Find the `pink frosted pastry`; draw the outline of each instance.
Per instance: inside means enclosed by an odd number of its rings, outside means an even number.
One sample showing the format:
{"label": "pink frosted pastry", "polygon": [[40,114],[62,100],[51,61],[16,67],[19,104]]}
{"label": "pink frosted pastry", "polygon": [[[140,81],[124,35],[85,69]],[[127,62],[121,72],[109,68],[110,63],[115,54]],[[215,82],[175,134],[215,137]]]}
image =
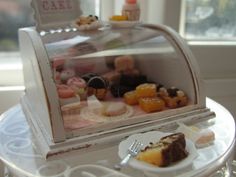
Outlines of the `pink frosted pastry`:
{"label": "pink frosted pastry", "polygon": [[179,127],[178,127],[177,131],[184,133],[186,137],[194,142],[196,147],[200,148],[205,147],[210,145],[214,142],[215,138],[215,134],[212,130],[207,128],[205,129],[201,129],[197,127],[193,126],[190,127],[185,125],[185,124],[178,122]]}
{"label": "pink frosted pastry", "polygon": [[57,84],[57,91],[60,98],[70,98],[75,96],[75,93],[73,89],[68,86],[63,84],[59,84],[58,86]]}
{"label": "pink frosted pastry", "polygon": [[77,94],[80,96],[81,100],[84,100],[86,96],[86,85],[87,87],[85,80],[79,77],[71,77],[73,78],[69,78],[67,81],[67,85],[71,87],[75,92]]}
{"label": "pink frosted pastry", "polygon": [[115,70],[119,72],[126,72],[130,70],[133,70],[134,68],[134,59],[130,56],[122,56],[115,58],[114,64],[115,66]]}
{"label": "pink frosted pastry", "polygon": [[212,144],[215,139],[215,135],[213,131],[209,129],[204,129],[198,132],[199,133],[199,137],[197,138],[195,142],[196,146],[200,148],[203,147],[207,146],[211,144]]}
{"label": "pink frosted pastry", "polygon": [[119,72],[115,71],[111,71],[109,72],[108,72],[102,75],[103,79],[104,78],[111,83],[118,83],[120,79],[121,75]]}

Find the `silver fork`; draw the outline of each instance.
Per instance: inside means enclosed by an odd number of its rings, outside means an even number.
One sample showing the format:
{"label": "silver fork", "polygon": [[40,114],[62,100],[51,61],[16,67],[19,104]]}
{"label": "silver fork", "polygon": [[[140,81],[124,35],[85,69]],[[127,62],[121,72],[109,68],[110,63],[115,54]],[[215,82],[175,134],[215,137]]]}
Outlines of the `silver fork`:
{"label": "silver fork", "polygon": [[127,155],[122,159],[120,163],[115,165],[114,168],[117,170],[121,170],[122,167],[126,165],[127,165],[127,164],[131,157],[135,157],[139,152],[141,149],[143,145],[142,143],[136,140],[130,145],[130,146],[127,151]]}

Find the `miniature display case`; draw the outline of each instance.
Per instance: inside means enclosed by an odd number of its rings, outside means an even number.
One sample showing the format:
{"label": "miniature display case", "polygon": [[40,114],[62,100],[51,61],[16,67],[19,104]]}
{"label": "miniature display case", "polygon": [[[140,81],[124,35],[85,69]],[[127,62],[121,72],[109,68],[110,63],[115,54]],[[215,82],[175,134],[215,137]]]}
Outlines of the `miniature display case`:
{"label": "miniature display case", "polygon": [[[212,117],[214,113],[207,109],[205,103],[205,93],[197,64],[189,48],[177,33],[168,27],[159,25],[151,25],[132,22],[130,26],[119,26],[108,23],[92,30],[79,30],[68,26],[72,20],[79,16],[79,9],[71,9],[69,4],[64,20],[57,17],[58,23],[53,25],[49,20],[55,21],[52,17],[48,20],[46,9],[40,9],[46,6],[33,0],[33,5],[36,10],[36,14],[38,21],[37,27],[20,29],[19,36],[23,65],[26,92],[21,101],[21,105],[34,133],[38,138],[38,144],[46,158],[56,155],[94,147],[101,147],[111,142],[117,141],[133,133],[163,128],[173,125],[178,119],[185,122],[192,121],[198,121]],[[57,26],[61,25],[59,31]],[[46,29],[55,29],[50,31]]]}

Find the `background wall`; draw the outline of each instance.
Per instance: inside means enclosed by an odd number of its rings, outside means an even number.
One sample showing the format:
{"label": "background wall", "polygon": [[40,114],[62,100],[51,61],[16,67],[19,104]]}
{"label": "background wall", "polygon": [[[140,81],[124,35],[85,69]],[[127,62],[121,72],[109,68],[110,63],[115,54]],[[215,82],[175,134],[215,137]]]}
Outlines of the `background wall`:
{"label": "background wall", "polygon": [[[200,67],[203,80],[204,78],[207,94],[207,96],[221,103],[236,117],[236,67],[236,45],[222,45],[218,44],[210,45],[201,43],[195,44],[189,41],[189,45]],[[21,72],[22,68],[19,54],[14,54],[11,56],[3,57],[4,54],[0,54],[0,59],[6,60],[5,64],[0,66],[0,88],[0,113],[1,113],[10,107],[18,103],[20,97],[23,93],[23,77]],[[141,17],[141,21],[156,24],[165,24],[180,32],[181,34],[181,24],[184,20],[184,9],[181,8],[181,0],[139,0],[142,12]],[[102,0],[101,13],[101,19],[106,20],[112,15],[119,12],[121,8],[122,0],[118,1],[108,0]],[[10,62],[14,62],[15,66],[9,69],[8,64],[13,64]]]}

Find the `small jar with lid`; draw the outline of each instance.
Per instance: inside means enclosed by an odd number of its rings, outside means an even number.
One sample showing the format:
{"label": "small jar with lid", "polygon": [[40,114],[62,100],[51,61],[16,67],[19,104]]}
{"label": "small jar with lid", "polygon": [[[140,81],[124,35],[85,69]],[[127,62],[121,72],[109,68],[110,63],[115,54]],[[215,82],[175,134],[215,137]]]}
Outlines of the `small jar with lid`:
{"label": "small jar with lid", "polygon": [[131,21],[138,21],[140,17],[140,8],[138,2],[137,4],[137,0],[125,0],[125,4],[123,6],[122,10],[122,14],[123,16],[127,16],[128,20]]}

